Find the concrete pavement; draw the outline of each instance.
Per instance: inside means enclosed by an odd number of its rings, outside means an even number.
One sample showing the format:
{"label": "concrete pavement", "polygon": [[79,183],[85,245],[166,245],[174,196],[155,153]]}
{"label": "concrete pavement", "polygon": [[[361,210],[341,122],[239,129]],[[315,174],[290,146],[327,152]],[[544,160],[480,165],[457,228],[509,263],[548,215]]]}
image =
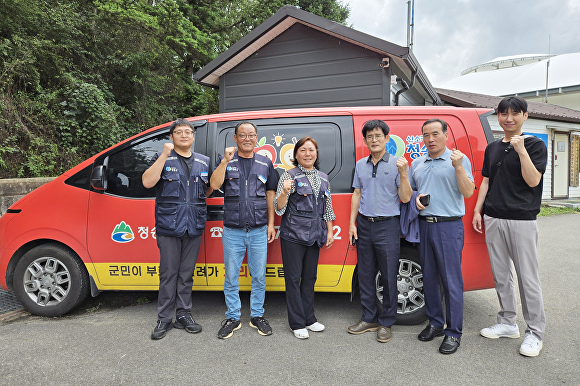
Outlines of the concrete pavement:
{"label": "concrete pavement", "polygon": [[579,357],[580,337],[574,333],[580,318],[580,225],[580,213],[540,218],[540,269],[547,320],[544,348],[538,358],[528,358],[517,354],[526,327],[520,313],[518,321],[522,338],[490,340],[479,336],[479,329],[494,324],[498,305],[494,289],[465,293],[464,334],[459,352],[447,357],[438,353],[440,338],[430,342],[419,342],[416,337],[423,326],[393,326],[393,340],[385,344],[378,343],[372,333],[356,336],[346,333],[346,327],[360,319],[360,306],[357,301],[351,303],[347,294],[318,293],[316,299],[317,318],[328,327],[323,333],[311,333],[311,338],[303,341],[294,338],[287,324],[284,293],[267,293],[266,315],[274,330],[273,336],[263,337],[249,327],[248,294],[243,294],[242,329],[226,340],[218,340],[216,335],[225,311],[223,296],[220,292],[194,292],[194,317],[205,329],[199,334],[188,334],[182,330],[172,330],[161,341],[151,341],[149,337],[156,318],[156,303],[152,303],[71,317],[57,318],[28,317],[0,326],[0,385],[72,384],[131,385],[165,384],[216,385],[358,385],[379,384],[402,385],[497,385],[512,384],[531,385],[578,384],[580,376]]}

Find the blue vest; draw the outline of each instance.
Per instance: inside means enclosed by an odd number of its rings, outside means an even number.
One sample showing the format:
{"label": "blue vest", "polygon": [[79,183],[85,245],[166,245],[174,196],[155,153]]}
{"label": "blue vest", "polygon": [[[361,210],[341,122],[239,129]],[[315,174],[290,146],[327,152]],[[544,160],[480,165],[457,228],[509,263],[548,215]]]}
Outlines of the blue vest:
{"label": "blue vest", "polygon": [[259,154],[254,154],[255,158],[249,175],[247,181],[240,170],[238,152],[236,151],[233,157],[229,162],[226,168],[224,183],[224,226],[236,228],[248,227],[259,227],[267,224],[266,182],[269,174],[269,164],[271,161],[266,157]]}
{"label": "blue vest", "polygon": [[208,186],[208,172],[209,158],[203,155],[191,152],[194,162],[190,175],[186,176],[176,153],[172,150],[164,165],[160,180],[156,186],[156,194],[155,217],[156,233],[167,236],[180,237],[187,233],[191,236],[197,236],[202,234],[205,227],[207,214],[206,199],[205,193]]}
{"label": "blue vest", "polygon": [[300,244],[309,246],[317,243],[320,248],[326,243],[327,237],[327,227],[323,217],[325,209],[329,186],[328,176],[318,170],[321,180],[321,186],[315,197],[311,184],[306,175],[297,167],[287,171],[293,177],[296,191],[289,195],[286,210],[281,220],[280,233],[280,238]]}

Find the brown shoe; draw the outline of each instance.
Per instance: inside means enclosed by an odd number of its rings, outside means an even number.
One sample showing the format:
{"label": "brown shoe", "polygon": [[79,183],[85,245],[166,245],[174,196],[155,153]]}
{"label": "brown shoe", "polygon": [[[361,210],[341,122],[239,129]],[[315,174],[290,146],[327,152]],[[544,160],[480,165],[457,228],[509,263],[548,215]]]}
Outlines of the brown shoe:
{"label": "brown shoe", "polygon": [[380,326],[377,332],[377,338],[376,338],[378,342],[385,343],[391,340],[392,335],[391,334],[391,328],[389,327]]}
{"label": "brown shoe", "polygon": [[371,323],[365,322],[361,320],[356,324],[348,327],[347,331],[352,334],[360,334],[371,331],[377,331],[379,327],[379,323]]}

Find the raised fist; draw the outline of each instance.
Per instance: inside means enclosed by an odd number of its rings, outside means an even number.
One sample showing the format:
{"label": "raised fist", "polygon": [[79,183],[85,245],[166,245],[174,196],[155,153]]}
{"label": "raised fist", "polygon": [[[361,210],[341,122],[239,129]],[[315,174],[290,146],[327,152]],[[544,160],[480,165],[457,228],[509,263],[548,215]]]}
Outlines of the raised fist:
{"label": "raised fist", "polygon": [[452,161],[452,166],[455,167],[462,166],[463,153],[461,151],[457,150],[454,148],[452,151],[452,155],[451,153],[450,158]]}
{"label": "raised fist", "polygon": [[398,168],[400,174],[407,172],[408,168],[408,163],[407,159],[403,156],[397,160],[396,164]]}
{"label": "raised fist", "polygon": [[171,152],[174,148],[174,144],[170,142],[166,143],[165,143],[163,147],[162,154],[168,157],[170,157],[169,156]]}
{"label": "raised fist", "polygon": [[229,147],[225,149],[224,154],[224,159],[228,162],[232,159],[234,154],[236,150],[236,147]]}
{"label": "raised fist", "polygon": [[285,180],[283,183],[283,192],[287,195],[289,194],[294,182],[293,180]]}

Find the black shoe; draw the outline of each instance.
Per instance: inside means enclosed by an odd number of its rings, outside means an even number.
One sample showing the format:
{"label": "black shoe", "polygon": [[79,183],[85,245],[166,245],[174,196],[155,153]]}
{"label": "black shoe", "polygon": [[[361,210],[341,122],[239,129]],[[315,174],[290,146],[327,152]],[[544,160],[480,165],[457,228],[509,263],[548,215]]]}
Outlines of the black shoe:
{"label": "black shoe", "polygon": [[444,333],[444,329],[435,327],[429,324],[424,329],[418,336],[419,341],[430,341],[434,339],[435,337],[442,336]]}
{"label": "black shoe", "polygon": [[260,335],[267,336],[272,334],[272,329],[267,320],[262,316],[260,317],[255,317],[251,318],[251,320],[249,324],[250,326],[257,329]]}
{"label": "black shoe", "polygon": [[439,348],[439,352],[443,354],[452,354],[456,352],[460,345],[461,338],[457,338],[450,336],[446,335],[444,338],[442,343]]}
{"label": "black shoe", "polygon": [[218,334],[218,338],[222,339],[226,339],[232,336],[234,331],[240,329],[241,325],[239,321],[231,319],[226,319],[222,321],[222,326],[219,331]]}
{"label": "black shoe", "polygon": [[179,329],[183,329],[190,333],[198,333],[202,331],[202,326],[197,323],[193,320],[192,316],[188,312],[188,314],[181,315],[177,317],[174,323],[174,327]]}
{"label": "black shoe", "polygon": [[165,336],[167,331],[171,330],[173,328],[173,324],[170,320],[170,322],[165,322],[158,320],[157,324],[153,331],[151,335],[151,339],[153,340],[157,340],[161,339]]}

